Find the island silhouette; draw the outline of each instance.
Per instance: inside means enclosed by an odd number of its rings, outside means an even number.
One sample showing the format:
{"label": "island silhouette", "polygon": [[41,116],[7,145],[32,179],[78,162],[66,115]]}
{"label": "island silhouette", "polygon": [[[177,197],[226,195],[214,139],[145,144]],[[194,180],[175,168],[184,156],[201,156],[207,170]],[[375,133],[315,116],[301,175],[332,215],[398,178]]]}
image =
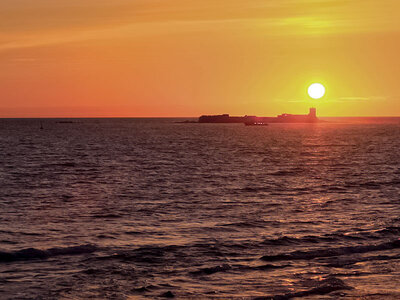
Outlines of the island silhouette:
{"label": "island silhouette", "polygon": [[215,115],[203,115],[198,118],[198,123],[243,123],[247,125],[256,125],[272,123],[312,123],[321,122],[316,114],[316,108],[310,108],[308,114],[303,115],[293,114],[289,114],[285,113],[274,117],[267,117],[247,116],[249,115],[241,116],[230,116],[229,114]]}

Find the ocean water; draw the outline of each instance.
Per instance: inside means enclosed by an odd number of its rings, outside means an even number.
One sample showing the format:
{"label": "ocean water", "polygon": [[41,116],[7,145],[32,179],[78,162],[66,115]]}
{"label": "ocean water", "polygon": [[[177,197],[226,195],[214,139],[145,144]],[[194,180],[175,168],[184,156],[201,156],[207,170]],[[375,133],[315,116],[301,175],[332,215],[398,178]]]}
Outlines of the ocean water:
{"label": "ocean water", "polygon": [[53,119],[42,120],[44,129],[40,130],[40,120],[4,120],[0,121],[0,299],[126,299],[167,297],[186,298],[264,298],[287,299],[297,297],[309,299],[400,299],[400,122],[376,123],[272,124],[266,127],[251,127],[238,124],[175,124],[172,119],[74,119],[72,124]]}

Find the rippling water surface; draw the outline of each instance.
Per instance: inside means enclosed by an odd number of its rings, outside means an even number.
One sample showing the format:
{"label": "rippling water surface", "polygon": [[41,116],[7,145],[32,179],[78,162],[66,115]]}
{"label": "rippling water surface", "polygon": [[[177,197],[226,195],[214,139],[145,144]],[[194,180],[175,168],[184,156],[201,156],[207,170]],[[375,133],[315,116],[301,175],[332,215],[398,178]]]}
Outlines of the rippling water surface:
{"label": "rippling water surface", "polygon": [[46,299],[111,298],[116,299],[151,298],[174,295],[178,298],[269,297],[275,296],[326,299],[365,297],[369,299],[400,298],[400,126],[396,124],[272,124],[267,127],[247,127],[240,124],[175,124],[171,119],[78,119],[71,123],[62,123],[49,119],[43,121],[43,131],[38,120],[0,120],[0,299],[42,298]]}

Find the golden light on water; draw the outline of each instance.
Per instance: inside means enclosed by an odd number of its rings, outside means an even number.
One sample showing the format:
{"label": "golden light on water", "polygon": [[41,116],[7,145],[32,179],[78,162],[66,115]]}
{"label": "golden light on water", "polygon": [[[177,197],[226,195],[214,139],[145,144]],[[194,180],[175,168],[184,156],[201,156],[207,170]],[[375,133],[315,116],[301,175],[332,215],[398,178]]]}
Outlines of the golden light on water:
{"label": "golden light on water", "polygon": [[308,93],[310,97],[314,99],[318,99],[322,98],[325,94],[325,88],[322,84],[318,83],[312,83],[308,88]]}

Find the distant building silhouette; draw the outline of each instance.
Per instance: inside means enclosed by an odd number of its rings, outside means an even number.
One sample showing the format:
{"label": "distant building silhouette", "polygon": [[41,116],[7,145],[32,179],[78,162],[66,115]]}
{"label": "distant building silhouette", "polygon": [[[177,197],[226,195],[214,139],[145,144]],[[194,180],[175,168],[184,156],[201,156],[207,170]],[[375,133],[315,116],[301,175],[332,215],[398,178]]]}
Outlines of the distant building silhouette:
{"label": "distant building silhouette", "polygon": [[316,108],[310,108],[309,111],[309,116],[313,118],[317,118],[316,113]]}
{"label": "distant building silhouette", "polygon": [[309,114],[305,115],[285,114],[278,115],[277,117],[270,117],[244,116],[230,116],[229,114],[215,115],[203,115],[199,117],[199,123],[311,123],[320,122],[316,114],[316,108],[309,108]]}

